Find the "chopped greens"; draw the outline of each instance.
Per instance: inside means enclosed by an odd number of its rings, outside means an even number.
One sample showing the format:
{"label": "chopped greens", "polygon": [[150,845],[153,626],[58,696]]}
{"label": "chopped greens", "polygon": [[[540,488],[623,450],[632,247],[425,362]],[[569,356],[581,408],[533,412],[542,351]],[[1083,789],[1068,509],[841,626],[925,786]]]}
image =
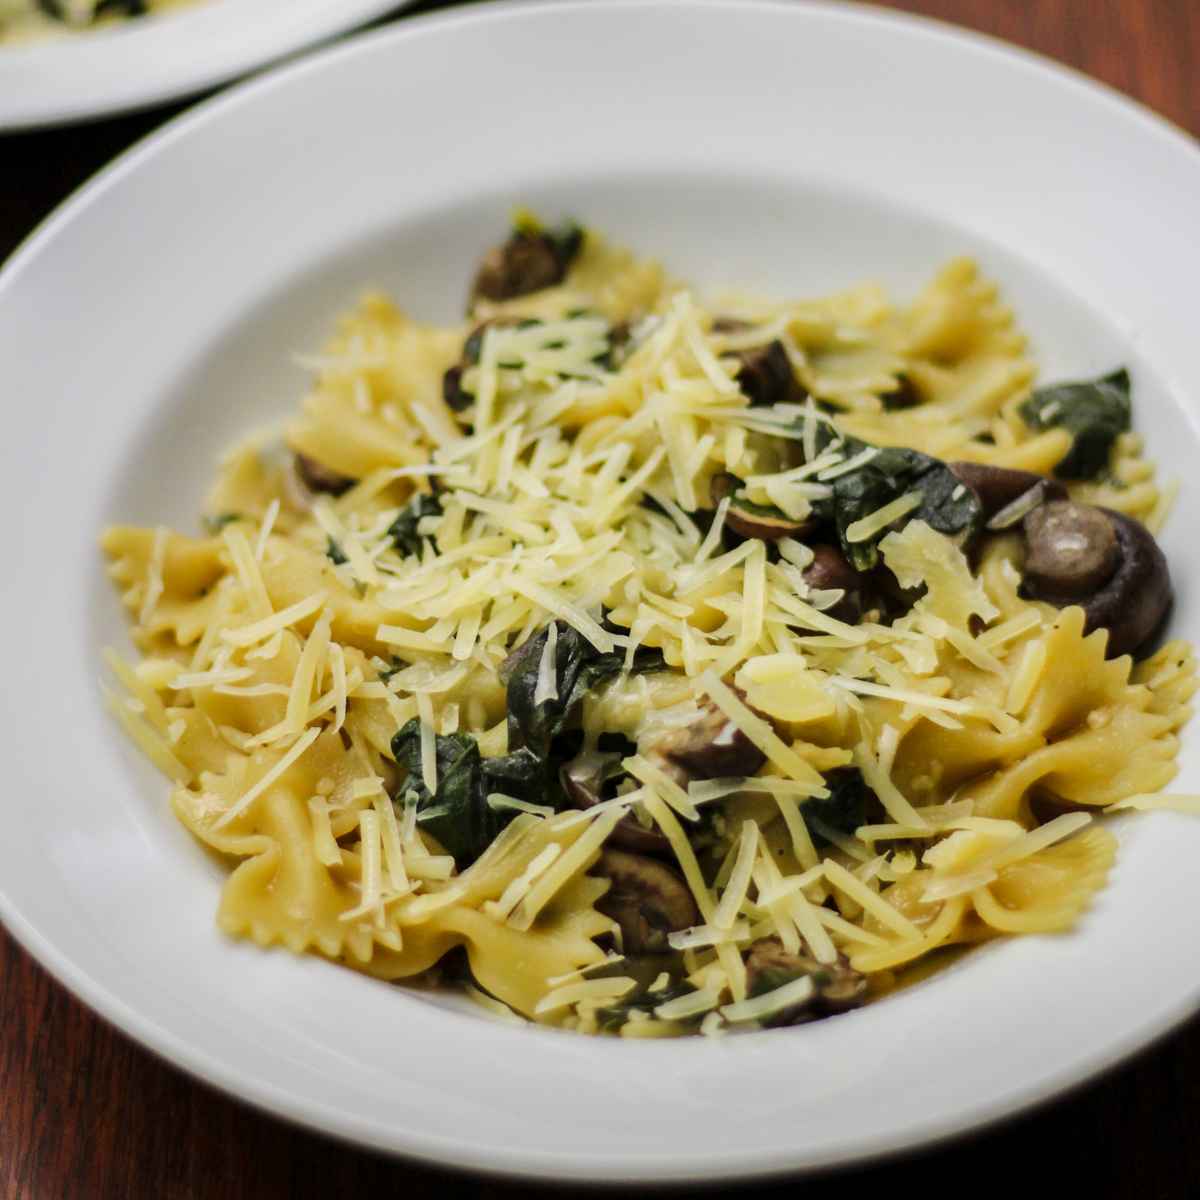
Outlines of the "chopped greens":
{"label": "chopped greens", "polygon": [[420,718],[413,717],[392,739],[391,748],[397,763],[409,772],[403,790],[417,793],[417,821],[454,857],[460,869],[475,861],[516,814],[515,810],[494,810],[488,802],[488,795],[498,792],[534,803],[544,803],[547,776],[542,762],[525,749],[503,757],[482,757],[476,739],[468,733],[436,736],[437,790],[431,795],[423,783]]}
{"label": "chopped greens", "polygon": [[390,666],[384,665],[378,665],[381,660],[372,660],[373,664],[376,665],[377,674],[381,682],[387,683],[397,674],[409,665],[403,661],[393,656],[392,661]]}
{"label": "chopped greens", "polygon": [[[957,539],[965,550],[984,527],[985,514],[977,496],[940,460],[913,449],[884,446],[867,461],[829,481],[831,496],[813,500],[809,523],[834,526],[843,551],[858,571],[870,570],[878,563],[878,542],[887,532],[886,527],[865,540],[852,542],[846,537],[851,526],[913,490],[921,493],[921,503],[905,518],[922,520],[940,532]],[[795,526],[782,511],[772,506],[752,504],[738,490],[732,498],[747,530],[760,526],[766,536],[781,536],[789,525]],[[841,439],[822,421],[816,428],[816,453],[818,457],[835,447],[847,461],[873,448],[868,443],[848,435]],[[782,435],[791,438],[802,436],[803,419],[782,429]]]}
{"label": "chopped greens", "polygon": [[[747,998],[756,998],[776,990],[804,976],[808,976],[813,981],[814,989],[833,983],[832,977],[828,972],[817,969],[790,968],[777,965],[760,970],[748,983]],[[813,996],[759,1018],[759,1024],[764,1028],[776,1028],[797,1024],[813,1018]]]}
{"label": "chopped greens", "polygon": [[332,560],[335,565],[343,565],[348,564],[349,560],[346,554],[331,535],[327,535],[327,543],[326,556]]}
{"label": "chopped greens", "polygon": [[[558,620],[555,653],[556,696],[537,703],[534,699],[542,657],[549,637],[549,625],[510,655],[499,667],[500,681],[506,684],[510,745],[524,744],[545,758],[551,740],[564,729],[576,706],[588,691],[623,669],[625,655],[619,652],[601,653],[574,628]],[[646,648],[635,653],[633,668],[638,674],[664,667],[661,651]]]}
{"label": "chopped greens", "polygon": [[[600,653],[571,627],[560,621],[557,633],[556,658],[558,697],[537,702],[534,697],[542,654],[548,638],[548,627],[501,663],[501,679],[508,687],[509,755],[482,757],[475,737],[463,732],[436,736],[437,788],[432,796],[423,783],[420,719],[413,718],[392,738],[391,749],[397,763],[409,773],[402,789],[416,792],[418,799],[417,821],[451,853],[461,869],[476,859],[515,814],[515,810],[493,810],[486,797],[496,792],[531,803],[561,808],[562,798],[555,786],[558,758],[554,745],[586,691],[623,668],[624,655]],[[635,658],[635,669],[646,670],[662,664],[660,651],[648,651]]]}
{"label": "chopped greens", "polygon": [[[843,550],[856,568],[861,571],[873,568],[878,560],[877,544],[888,530],[881,530],[873,537],[861,542],[849,542],[847,536],[848,527],[915,489],[922,494],[921,504],[908,515],[909,519],[922,520],[941,533],[958,538],[964,546],[971,543],[983,527],[985,515],[977,496],[941,461],[913,449],[887,447],[856,469],[833,480],[833,506],[836,528]],[[844,454],[850,457],[868,448],[867,443],[847,437]]]}
{"label": "chopped greens", "polygon": [[1108,473],[1112,448],[1119,434],[1129,430],[1131,421],[1130,375],[1123,366],[1111,374],[1095,380],[1057,384],[1036,390],[1017,410],[1030,427],[1038,432],[1061,427],[1068,431],[1072,440],[1069,451],[1053,470],[1057,478],[1075,480],[1098,480]]}
{"label": "chopped greens", "polygon": [[596,1018],[600,1033],[616,1033],[636,1014],[651,1015],[656,1008],[670,1001],[697,992],[697,988],[686,980],[679,980],[655,991],[643,991],[618,999],[596,1011]]}
{"label": "chopped greens", "polygon": [[871,793],[858,768],[848,767],[831,770],[825,777],[825,782],[830,791],[830,797],[823,799],[808,799],[803,802],[801,811],[816,846],[830,845],[837,837],[853,837],[856,830],[868,821],[868,800]]}
{"label": "chopped greens", "polygon": [[437,517],[443,514],[442,506],[436,495],[419,492],[399,514],[388,531],[399,553],[405,556],[421,554],[423,539],[418,531],[419,522],[426,517]]}

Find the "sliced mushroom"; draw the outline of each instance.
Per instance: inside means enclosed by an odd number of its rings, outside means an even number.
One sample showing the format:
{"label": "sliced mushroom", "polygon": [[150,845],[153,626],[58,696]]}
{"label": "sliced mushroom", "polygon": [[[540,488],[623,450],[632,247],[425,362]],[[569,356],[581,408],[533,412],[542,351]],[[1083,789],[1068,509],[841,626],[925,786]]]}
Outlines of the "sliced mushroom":
{"label": "sliced mushroom", "polygon": [[294,456],[295,471],[299,479],[311,493],[324,493],[336,496],[342,495],[357,483],[356,479],[342,474],[304,454],[297,452]]}
{"label": "sliced mushroom", "polygon": [[869,606],[869,598],[872,591],[868,577],[855,569],[840,549],[828,544],[816,544],[811,546],[814,556],[813,561],[802,573],[803,581],[811,588],[818,591],[839,590],[843,592],[842,598],[823,611],[830,617],[848,624],[856,624]]}
{"label": "sliced mushroom", "polygon": [[[586,810],[606,799],[613,798],[608,794],[614,783],[625,776],[619,756],[593,751],[583,751],[560,769],[560,780],[566,794],[576,809]],[[608,839],[611,844],[632,851],[651,854],[671,854],[670,841],[657,829],[644,827],[633,814],[629,813],[618,822]]]}
{"label": "sliced mushroom", "polygon": [[711,333],[734,333],[746,331],[753,327],[750,322],[737,318],[717,315],[713,317],[711,324]]}
{"label": "sliced mushroom", "polygon": [[831,1015],[844,1012],[862,1003],[867,993],[867,978],[851,967],[841,954],[834,963],[824,964],[802,953],[790,954],[778,939],[770,938],[755,942],[746,961],[748,995],[752,997],[764,994],[806,975],[813,981],[814,990],[809,1000],[774,1015],[764,1023],[774,1025],[791,1024],[804,1015]]}
{"label": "sliced mushroom", "polygon": [[670,952],[668,934],[698,925],[699,915],[689,887],[680,874],[660,861],[641,855],[605,848],[588,874],[612,880],[612,887],[595,903],[597,909],[617,922],[621,930],[623,950],[628,955],[666,954]]}
{"label": "sliced mushroom", "polygon": [[473,284],[470,300],[472,304],[481,299],[498,302],[529,294],[561,283],[571,262],[582,246],[584,232],[577,227],[570,226],[559,232],[539,232],[517,229],[504,245],[493,248],[483,259]]}
{"label": "sliced mushroom", "polygon": [[816,528],[816,523],[810,519],[794,520],[775,507],[754,504],[736,493],[742,488],[742,480],[728,472],[718,472],[711,478],[709,490],[710,499],[715,505],[728,496],[730,500],[724,523],[734,532],[743,537],[772,541],[782,538],[804,538]]}
{"label": "sliced mushroom", "polygon": [[1057,481],[1034,472],[964,461],[947,463],[950,470],[966,485],[974,491],[984,509],[986,516],[990,519],[1038,486],[1042,487],[1042,497],[1046,500],[1067,499],[1066,488]]}
{"label": "sliced mushroom", "polygon": [[749,399],[752,406],[769,406],[786,400],[797,386],[794,371],[785,347],[781,341],[775,340],[766,345],[745,350],[737,354],[742,366],[734,378],[741,390]]}
{"label": "sliced mushroom", "polygon": [[916,602],[926,594],[927,589],[924,582],[912,588],[903,587],[891,569],[882,560],[872,569],[870,576],[874,589],[871,599],[880,605],[884,622],[889,623],[911,611]]}
{"label": "sliced mushroom", "polygon": [[467,366],[460,362],[453,365],[443,374],[443,399],[448,408],[455,412],[463,412],[474,404],[475,396],[462,388],[462,378]]}
{"label": "sliced mushroom", "polygon": [[766,761],[766,755],[711,702],[699,709],[694,720],[686,725],[655,734],[650,740],[642,739],[638,745],[639,752],[646,758],[673,764],[687,773],[681,782],[686,787],[687,777],[698,779],[753,775]]}
{"label": "sliced mushroom", "polygon": [[925,399],[912,379],[907,374],[900,374],[896,377],[897,387],[891,391],[883,393],[880,398],[885,411],[894,411],[906,409],[918,406],[924,403]]}
{"label": "sliced mushroom", "polygon": [[1086,614],[1085,633],[1101,628],[1109,630],[1107,657],[1134,652],[1157,628],[1171,604],[1172,590],[1166,559],[1149,531],[1138,521],[1120,512],[1071,501],[1054,501],[1034,509],[1023,521],[1026,539],[1025,588],[1032,597],[1063,607],[1078,603]]}

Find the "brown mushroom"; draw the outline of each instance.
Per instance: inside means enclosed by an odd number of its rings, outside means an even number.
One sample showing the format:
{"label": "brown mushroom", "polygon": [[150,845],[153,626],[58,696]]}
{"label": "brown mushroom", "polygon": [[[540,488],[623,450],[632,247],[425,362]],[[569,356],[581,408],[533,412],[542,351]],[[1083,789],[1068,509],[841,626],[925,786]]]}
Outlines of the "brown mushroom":
{"label": "brown mushroom", "polygon": [[778,939],[770,938],[755,942],[746,961],[748,996],[764,995],[806,974],[813,981],[814,990],[809,999],[772,1016],[765,1023],[774,1025],[791,1024],[804,1015],[831,1015],[844,1012],[862,1003],[866,996],[867,981],[865,976],[851,967],[841,954],[833,963],[823,964],[803,953],[789,954]]}
{"label": "brown mushroom", "polygon": [[802,573],[803,580],[813,590],[841,590],[843,594],[841,598],[823,611],[830,617],[848,624],[856,624],[869,604],[871,590],[868,578],[856,570],[840,549],[828,544],[816,544],[811,547],[814,555],[813,561]]}
{"label": "brown mushroom", "polygon": [[817,526],[811,519],[794,520],[775,507],[755,504],[736,494],[742,487],[742,480],[728,472],[716,472],[710,480],[709,494],[712,503],[717,504],[727,496],[730,501],[724,523],[735,533],[742,537],[773,541],[783,538],[801,538],[810,534]]}
{"label": "brown mushroom", "polygon": [[542,232],[531,229],[517,229],[506,243],[491,250],[483,259],[473,284],[470,299],[472,305],[480,299],[498,302],[529,294],[561,283],[571,262],[582,246],[584,232],[574,225],[557,232]]}
{"label": "brown mushroom", "polygon": [[623,851],[605,848],[588,874],[612,880],[612,887],[594,904],[597,909],[617,922],[621,930],[623,952],[630,955],[654,955],[670,953],[668,934],[690,928],[699,923],[699,914],[687,883],[679,873],[659,860]]}
{"label": "brown mushroom", "polygon": [[1120,549],[1113,525],[1101,509],[1090,505],[1068,501],[1056,501],[1037,507],[1024,518],[1023,526],[1026,537],[1025,578],[1030,589],[1038,594],[1064,600],[1074,600],[1094,594],[1114,575],[1120,559]]}
{"label": "brown mushroom", "polygon": [[742,332],[753,328],[751,323],[742,319],[717,315],[713,317],[711,324],[711,333],[733,333]]}
{"label": "brown mushroom", "polygon": [[[613,781],[622,778],[624,773],[619,756],[584,750],[560,769],[560,779],[565,793],[577,809],[585,810],[610,797],[607,792]],[[644,827],[633,814],[629,812],[618,822],[608,839],[611,844],[632,851],[651,854],[671,854],[671,843],[658,829]]]}
{"label": "brown mushroom", "polygon": [[896,376],[896,386],[892,391],[882,393],[880,397],[885,411],[894,411],[912,408],[925,403],[925,398],[911,377],[902,373]]}
{"label": "brown mushroom", "polygon": [[[1057,481],[1033,472],[981,463],[959,461],[946,464],[950,470],[975,493],[990,521],[1038,487],[1043,488],[1039,498],[1031,497],[1030,509],[1045,500],[1067,499],[1066,488]],[[1025,513],[1021,512],[1012,519],[1014,525]],[[988,526],[1001,529],[1007,525]]]}
{"label": "brown mushroom", "polygon": [[769,406],[786,400],[798,386],[790,359],[782,342],[775,340],[766,345],[741,351],[736,355],[742,364],[735,378],[743,394],[748,397],[752,406]]}
{"label": "brown mushroom", "polygon": [[443,377],[443,400],[447,407],[455,412],[462,412],[473,405],[476,397],[462,388],[462,378],[467,368],[466,364],[459,362],[447,369]]}
{"label": "brown mushroom", "polygon": [[313,493],[324,493],[336,496],[342,495],[357,483],[356,479],[342,474],[304,454],[297,452],[293,455],[296,475],[308,490]]}
{"label": "brown mushroom", "polygon": [[695,718],[687,724],[639,741],[639,753],[653,761],[661,760],[683,770],[683,787],[688,777],[699,779],[753,775],[766,761],[764,753],[711,702],[699,709]]}
{"label": "brown mushroom", "polygon": [[1063,500],[1038,506],[1023,519],[1026,539],[1025,587],[1030,596],[1061,607],[1078,603],[1086,614],[1085,634],[1104,627],[1109,633],[1107,654],[1110,658],[1135,651],[1159,626],[1171,603],[1172,589],[1166,560],[1151,533],[1136,519],[1109,509]]}

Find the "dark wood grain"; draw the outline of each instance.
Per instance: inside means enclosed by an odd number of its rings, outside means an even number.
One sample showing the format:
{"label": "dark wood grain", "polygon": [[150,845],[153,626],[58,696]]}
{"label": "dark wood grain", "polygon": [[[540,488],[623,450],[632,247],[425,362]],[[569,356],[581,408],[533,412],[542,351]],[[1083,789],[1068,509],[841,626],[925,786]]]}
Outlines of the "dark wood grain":
{"label": "dark wood grain", "polygon": [[[41,969],[0,929],[0,1198],[28,1200],[274,1200],[368,1200],[401,1196],[415,1200],[563,1195],[568,1190],[488,1181],[368,1154],[302,1131],[213,1092],[159,1061],[89,1012]],[[704,1194],[806,1198],[836,1187],[842,1195],[877,1194],[905,1180],[933,1198],[964,1191],[974,1200],[1031,1195],[1038,1180],[1064,1195],[1142,1200],[1200,1196],[1200,1020],[1193,1020],[1158,1047],[1064,1100],[987,1133],[912,1158],[819,1179]],[[1200,0],[888,0],[887,6],[958,23],[1036,50],[1100,79],[1200,136],[1200,88],[1193,75],[1200,58]],[[70,129],[0,137],[0,258],[5,257],[45,214],[110,158],[179,110],[171,108]]]}

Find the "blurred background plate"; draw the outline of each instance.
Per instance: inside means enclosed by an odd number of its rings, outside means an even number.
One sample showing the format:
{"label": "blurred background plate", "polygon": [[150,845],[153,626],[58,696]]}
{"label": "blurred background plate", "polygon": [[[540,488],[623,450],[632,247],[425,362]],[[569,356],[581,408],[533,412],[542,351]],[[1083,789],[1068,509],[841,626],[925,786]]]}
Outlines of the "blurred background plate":
{"label": "blurred background plate", "polygon": [[135,109],[201,92],[404,7],[405,0],[197,0],[194,5],[34,43],[0,47],[0,130],[59,124]]}

